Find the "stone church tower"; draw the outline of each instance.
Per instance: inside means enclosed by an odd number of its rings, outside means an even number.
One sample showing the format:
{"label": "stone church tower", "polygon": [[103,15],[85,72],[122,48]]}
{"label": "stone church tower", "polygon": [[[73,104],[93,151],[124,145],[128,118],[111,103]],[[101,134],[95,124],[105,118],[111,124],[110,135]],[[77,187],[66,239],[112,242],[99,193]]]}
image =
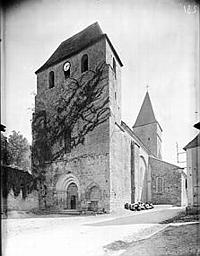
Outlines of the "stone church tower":
{"label": "stone church tower", "polygon": [[59,46],[43,66],[36,71],[37,79],[37,94],[35,100],[35,112],[32,125],[33,133],[33,146],[34,152],[33,163],[35,171],[43,174],[44,185],[40,194],[45,194],[45,198],[41,196],[41,205],[45,207],[64,209],[101,209],[110,210],[110,137],[112,133],[115,122],[121,123],[121,71],[122,63],[107,35],[103,33],[97,22],[63,42]]}
{"label": "stone church tower", "polygon": [[151,154],[160,159],[162,158],[161,149],[161,145],[162,141],[161,137],[162,133],[162,129],[155,117],[148,91],[147,92],[145,96],[145,97],[133,128],[134,133],[135,133],[149,150]]}

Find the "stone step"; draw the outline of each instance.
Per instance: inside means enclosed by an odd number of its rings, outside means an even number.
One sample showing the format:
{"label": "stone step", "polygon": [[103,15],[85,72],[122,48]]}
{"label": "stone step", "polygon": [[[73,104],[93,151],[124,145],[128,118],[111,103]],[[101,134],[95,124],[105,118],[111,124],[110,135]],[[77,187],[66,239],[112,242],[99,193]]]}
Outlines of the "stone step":
{"label": "stone step", "polygon": [[51,210],[51,212],[49,213],[55,214],[70,215],[80,215],[81,213],[81,211],[77,210],[65,209],[61,209],[63,210]]}

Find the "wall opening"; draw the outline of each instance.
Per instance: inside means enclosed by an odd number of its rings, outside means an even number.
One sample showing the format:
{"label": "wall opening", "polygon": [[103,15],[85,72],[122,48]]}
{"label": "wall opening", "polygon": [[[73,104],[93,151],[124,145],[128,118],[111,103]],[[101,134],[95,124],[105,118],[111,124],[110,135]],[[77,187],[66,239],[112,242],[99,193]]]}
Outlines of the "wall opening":
{"label": "wall opening", "polygon": [[113,70],[116,78],[116,62],[113,56]]}
{"label": "wall opening", "polygon": [[80,205],[80,201],[79,203],[80,197],[80,186],[78,180],[73,174],[69,173],[68,174],[64,174],[60,176],[56,184],[56,200],[57,207],[61,208],[62,209],[79,209]]}
{"label": "wall opening", "polygon": [[71,67],[70,62],[66,62],[63,67],[65,79],[68,79],[66,78],[70,77],[70,71]]}
{"label": "wall opening", "polygon": [[81,63],[81,71],[82,73],[88,70],[88,56],[89,55],[85,54],[82,56]]}
{"label": "wall opening", "polygon": [[53,88],[55,85],[54,77],[54,73],[52,70],[49,74],[49,89]]}
{"label": "wall opening", "polygon": [[72,183],[68,186],[67,191],[67,209],[77,209],[78,195],[78,188],[76,184],[74,183]]}

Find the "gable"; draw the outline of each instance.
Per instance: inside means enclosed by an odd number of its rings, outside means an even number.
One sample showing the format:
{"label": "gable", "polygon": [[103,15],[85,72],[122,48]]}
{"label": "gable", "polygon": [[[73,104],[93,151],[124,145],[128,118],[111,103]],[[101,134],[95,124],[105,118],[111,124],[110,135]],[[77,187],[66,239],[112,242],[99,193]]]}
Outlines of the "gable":
{"label": "gable", "polygon": [[200,146],[200,132],[195,138],[186,145],[183,149],[186,150],[190,148],[194,148]]}

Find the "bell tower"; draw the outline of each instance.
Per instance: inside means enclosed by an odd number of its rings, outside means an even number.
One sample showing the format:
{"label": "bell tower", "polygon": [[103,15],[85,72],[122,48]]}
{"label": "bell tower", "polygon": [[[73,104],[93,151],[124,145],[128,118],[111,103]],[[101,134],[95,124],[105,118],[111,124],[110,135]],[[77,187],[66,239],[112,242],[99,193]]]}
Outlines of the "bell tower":
{"label": "bell tower", "polygon": [[89,208],[95,210],[105,209],[106,211],[110,211],[110,159],[111,137],[115,123],[121,123],[121,69],[122,63],[119,57],[107,35],[103,33],[97,22],[96,22],[75,35],[62,42],[45,63],[36,71],[37,79],[37,94],[35,98],[35,112],[32,125],[33,135],[33,149],[34,153],[33,162],[36,171],[41,166],[44,177],[44,184],[46,188],[47,199],[40,199],[47,201],[43,203],[47,206],[71,209]]}
{"label": "bell tower", "polygon": [[160,159],[162,158],[161,149],[161,145],[162,141],[161,137],[162,133],[162,129],[160,125],[156,119],[154,113],[150,98],[148,91],[147,92],[145,96],[145,97],[133,128],[134,133],[137,135],[147,148],[150,152],[152,154]]}

